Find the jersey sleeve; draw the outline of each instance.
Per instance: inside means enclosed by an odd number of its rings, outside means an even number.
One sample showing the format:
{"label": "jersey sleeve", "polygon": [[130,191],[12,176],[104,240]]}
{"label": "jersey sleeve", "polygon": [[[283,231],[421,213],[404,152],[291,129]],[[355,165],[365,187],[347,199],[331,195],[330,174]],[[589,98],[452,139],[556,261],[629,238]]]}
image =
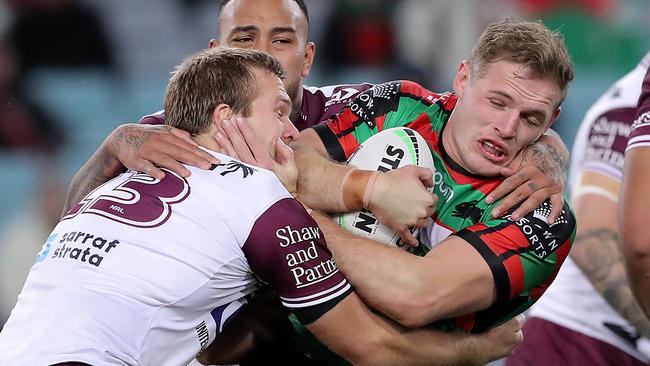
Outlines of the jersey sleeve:
{"label": "jersey sleeve", "polygon": [[164,125],[165,123],[165,116],[164,111],[160,111],[153,114],[147,115],[142,117],[138,122],[139,124],[158,125]]}
{"label": "jersey sleeve", "polygon": [[354,152],[360,144],[375,134],[388,128],[406,126],[414,122],[427,106],[431,105],[436,95],[416,83],[409,81],[390,81],[382,84],[378,84],[364,91],[350,101],[348,105],[337,114],[324,123],[313,127],[321,139],[332,159],[342,162],[347,160]]}
{"label": "jersey sleeve", "polygon": [[327,247],[323,233],[315,222],[298,201],[286,197],[275,203],[257,219],[243,247],[244,253],[253,271],[260,280],[270,285],[278,294],[283,304],[292,310],[299,320],[305,324],[313,322],[336,305],[351,292],[351,287],[337,267]]}
{"label": "jersey sleeve", "polygon": [[626,151],[636,148],[650,146],[650,68],[647,69],[642,86],[642,91],[638,101],[637,110],[637,117],[632,127]]}
{"label": "jersey sleeve", "polygon": [[493,274],[497,295],[495,305],[501,305],[521,296],[526,296],[535,301],[551,283],[568,254],[575,236],[576,222],[572,211],[566,202],[559,218],[550,225],[545,222],[552,211],[549,199],[535,210],[517,221],[510,221],[508,217],[494,219],[468,227],[453,234],[463,239],[473,246],[487,262]]}

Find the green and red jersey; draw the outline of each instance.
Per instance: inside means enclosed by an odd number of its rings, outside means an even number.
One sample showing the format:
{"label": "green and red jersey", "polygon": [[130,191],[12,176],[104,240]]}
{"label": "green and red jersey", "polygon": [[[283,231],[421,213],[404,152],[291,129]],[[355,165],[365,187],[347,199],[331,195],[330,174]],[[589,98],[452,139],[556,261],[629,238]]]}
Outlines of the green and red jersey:
{"label": "green and red jersey", "polygon": [[509,215],[492,219],[491,210],[498,202],[489,205],[485,201],[486,196],[502,182],[503,177],[485,177],[472,174],[453,161],[446,153],[440,137],[456,104],[457,96],[451,93],[436,94],[410,81],[396,81],[377,85],[361,93],[338,114],[325,123],[314,127],[334,160],[346,161],[363,142],[373,135],[383,130],[395,127],[408,127],[418,132],[427,140],[435,162],[434,188],[439,200],[433,222],[421,236],[422,244],[415,254],[423,255],[449,235],[454,235],[470,243],[487,262],[492,272],[497,292],[496,302],[490,307],[476,313],[441,322],[441,328],[479,332],[506,321],[530,307],[544,292],[552,282],[569,251],[574,238],[576,225],[574,216],[566,201],[561,216],[552,224],[545,223],[551,208],[549,200],[518,221],[511,220]]}

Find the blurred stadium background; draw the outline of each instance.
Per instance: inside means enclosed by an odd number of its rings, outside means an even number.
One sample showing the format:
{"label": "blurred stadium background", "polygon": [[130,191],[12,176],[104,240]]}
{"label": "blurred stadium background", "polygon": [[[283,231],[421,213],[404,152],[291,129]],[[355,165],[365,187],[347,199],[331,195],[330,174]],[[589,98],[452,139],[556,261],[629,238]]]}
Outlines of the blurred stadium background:
{"label": "blurred stadium background", "polygon": [[[0,205],[0,326],[8,315],[36,254],[59,216],[66,187],[73,174],[118,124],[137,121],[141,116],[160,109],[169,73],[186,55],[205,47],[216,32],[218,0],[3,0],[0,4]],[[507,16],[540,20],[563,33],[576,66],[576,78],[570,88],[561,118],[554,126],[569,147],[585,110],[611,83],[632,68],[650,48],[650,1],[639,0],[307,0],[311,19],[310,38],[317,43],[316,63],[306,84],[316,86],[367,81],[376,82],[394,79],[412,79],[436,91],[448,90],[459,62],[466,55],[486,24]]]}

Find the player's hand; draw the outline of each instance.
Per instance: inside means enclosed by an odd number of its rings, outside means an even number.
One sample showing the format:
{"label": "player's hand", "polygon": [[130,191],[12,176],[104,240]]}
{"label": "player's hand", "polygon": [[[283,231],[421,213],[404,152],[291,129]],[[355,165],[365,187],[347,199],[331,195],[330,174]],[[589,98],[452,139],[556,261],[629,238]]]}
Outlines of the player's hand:
{"label": "player's hand", "polygon": [[295,196],[297,189],[298,170],[294,159],[293,150],[278,137],[275,146],[275,159],[271,158],[266,148],[262,146],[254,132],[245,118],[237,118],[233,120],[225,120],[220,124],[221,130],[216,134],[215,139],[221,148],[220,152],[238,159],[246,163],[264,168],[273,171],[288,191]]}
{"label": "player's hand", "polygon": [[426,227],[429,219],[434,213],[438,199],[436,195],[428,191],[427,187],[433,187],[433,175],[430,169],[414,166],[406,166],[398,169],[379,174],[371,190],[367,208],[371,210],[378,220],[399,234],[405,242],[413,246],[419,245],[417,239],[412,236],[409,230],[410,227]]}
{"label": "player's hand", "polygon": [[520,206],[515,210],[511,216],[513,220],[518,220],[541,204],[550,197],[552,208],[548,223],[553,223],[560,213],[563,207],[567,165],[567,159],[551,145],[539,142],[530,146],[524,151],[521,163],[517,170],[507,167],[502,168],[501,174],[507,178],[493,191],[486,197],[488,205],[504,196],[506,197],[492,211],[492,217],[499,217],[522,201]]}
{"label": "player's hand", "polygon": [[512,355],[514,350],[523,340],[522,328],[525,321],[524,315],[520,314],[514,318],[477,336],[477,365],[483,365],[495,360]]}
{"label": "player's hand", "polygon": [[164,179],[165,173],[158,167],[164,167],[184,177],[188,177],[192,173],[179,162],[181,162],[204,169],[209,169],[212,163],[218,164],[220,160],[199,148],[197,143],[192,140],[188,132],[169,126],[163,125],[125,124],[114,130],[108,138],[107,144],[109,153],[121,162],[126,168],[147,173],[157,179]]}

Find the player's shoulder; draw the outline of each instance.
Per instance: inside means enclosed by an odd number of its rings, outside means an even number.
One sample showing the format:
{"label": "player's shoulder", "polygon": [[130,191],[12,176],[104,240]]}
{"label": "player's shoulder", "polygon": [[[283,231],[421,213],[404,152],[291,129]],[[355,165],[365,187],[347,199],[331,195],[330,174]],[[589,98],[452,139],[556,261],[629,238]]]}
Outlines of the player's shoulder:
{"label": "player's shoulder", "polygon": [[221,161],[217,164],[212,164],[209,170],[204,170],[188,166],[192,173],[189,180],[194,184],[206,184],[212,188],[224,190],[234,196],[242,197],[251,202],[266,202],[275,200],[286,197],[291,197],[277,177],[272,171],[253,165],[245,163],[226,155],[213,152],[210,152]]}
{"label": "player's shoulder", "polygon": [[375,84],[369,83],[361,83],[357,84],[340,84],[317,87],[313,86],[303,86],[303,96],[308,98],[311,96],[317,96],[325,98],[331,103],[342,102],[349,99],[357,94],[370,88]]}

